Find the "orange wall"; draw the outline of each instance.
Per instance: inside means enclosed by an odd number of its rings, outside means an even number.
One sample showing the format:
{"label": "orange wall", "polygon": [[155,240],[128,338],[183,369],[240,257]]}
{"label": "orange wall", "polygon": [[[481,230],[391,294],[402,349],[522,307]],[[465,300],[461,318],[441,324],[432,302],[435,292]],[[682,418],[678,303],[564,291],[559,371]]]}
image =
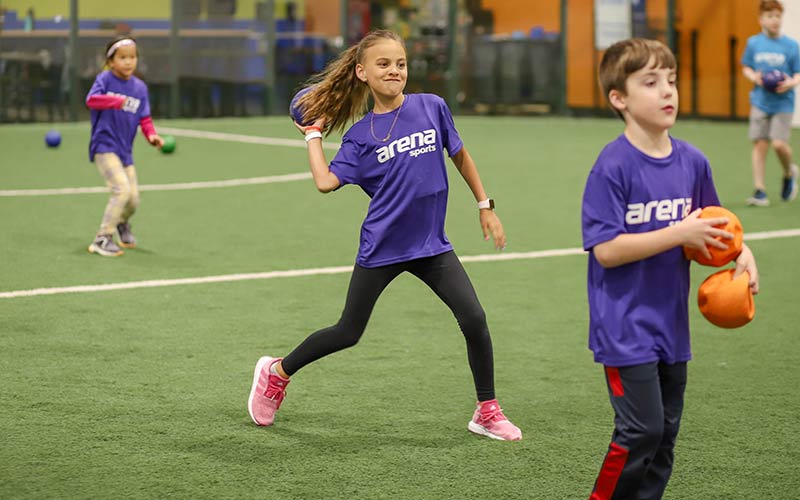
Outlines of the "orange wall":
{"label": "orange wall", "polygon": [[509,34],[515,31],[522,31],[528,33],[534,26],[541,26],[547,31],[560,31],[560,0],[483,0],[481,8],[493,11],[494,17],[494,31],[498,34]]}
{"label": "orange wall", "polygon": [[[746,117],[749,111],[749,93],[751,86],[741,74],[740,60],[748,37],[759,31],[757,2],[753,0],[676,0],[675,27],[679,34],[677,42],[679,51],[679,86],[682,113],[691,113],[691,30],[698,30],[698,58],[697,111],[700,115],[717,116],[730,116],[730,84],[729,40],[732,35],[738,39],[735,70],[737,77],[736,108],[737,116]],[[597,86],[596,69],[602,54],[594,50],[594,0],[567,0],[567,105],[576,108],[606,108],[606,103]],[[560,0],[483,0],[482,7],[493,11],[495,22],[495,33],[508,34],[517,31],[528,32],[533,26],[541,26],[548,31],[560,31]],[[327,0],[305,0],[308,30],[332,36],[339,35],[339,2]],[[647,0],[648,23],[654,30],[665,32],[667,19],[667,0]]]}
{"label": "orange wall", "polygon": [[326,0],[305,0],[306,26],[307,31],[333,37],[341,35],[340,18],[340,3],[336,1]]}
{"label": "orange wall", "polygon": [[[691,112],[691,32],[697,29],[698,36],[696,65],[698,69],[697,96],[697,113],[712,116],[730,116],[730,71],[736,74],[736,116],[745,118],[749,112],[749,92],[752,85],[742,75],[740,62],[748,37],[759,31],[757,2],[749,0],[677,0],[678,14],[675,27],[681,33],[678,42],[681,55],[680,82],[681,102],[681,111],[685,113]],[[738,40],[734,66],[731,68],[729,45],[731,36]]]}
{"label": "orange wall", "polygon": [[595,67],[599,58],[594,49],[593,6],[594,0],[569,0],[567,14],[567,105],[571,107],[603,107],[604,103],[597,88],[596,71]]}
{"label": "orange wall", "polygon": [[[675,27],[679,34],[677,41],[679,54],[679,88],[681,100],[681,113],[691,113],[692,92],[691,83],[691,31],[698,30],[697,57],[698,78],[697,87],[697,114],[725,117],[730,116],[730,72],[734,70],[736,77],[736,113],[738,117],[746,117],[749,112],[749,92],[752,85],[742,76],[740,61],[748,37],[759,31],[757,2],[753,0],[676,0]],[[603,53],[594,50],[593,0],[568,0],[567,27],[567,103],[569,107],[584,108],[605,108],[607,103],[597,87],[596,70]],[[667,15],[667,0],[648,0],[647,7],[650,27],[662,32],[666,29]],[[738,39],[734,68],[731,68],[729,45],[731,36]]]}

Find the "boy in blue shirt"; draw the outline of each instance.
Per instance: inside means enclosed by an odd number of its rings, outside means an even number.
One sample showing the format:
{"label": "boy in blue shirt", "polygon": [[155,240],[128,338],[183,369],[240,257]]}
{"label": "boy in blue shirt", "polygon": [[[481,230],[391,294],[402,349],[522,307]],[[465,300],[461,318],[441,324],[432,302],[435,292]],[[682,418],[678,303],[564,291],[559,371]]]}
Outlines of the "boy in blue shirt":
{"label": "boy in blue shirt", "polygon": [[[791,201],[797,196],[799,168],[792,160],[792,150],[789,144],[792,118],[795,104],[795,87],[800,84],[800,52],[797,41],[781,34],[783,7],[778,0],[765,0],[760,3],[759,23],[763,31],[749,38],[742,59],[744,77],[756,84],[750,94],[751,104],[749,138],[753,142],[752,157],[752,167],[755,192],[746,201],[751,206],[769,206],[769,200],[766,192],[764,179],[766,156],[771,142],[783,169],[783,181],[781,197],[784,201]],[[764,86],[763,75],[772,71],[780,71],[785,77],[773,91]]]}
{"label": "boy in blue shirt", "polygon": [[[734,235],[715,227],[728,221],[724,218],[698,218],[701,207],[719,204],[708,161],[698,149],[669,135],[678,111],[675,56],[665,45],[655,40],[633,39],[616,43],[605,52],[600,68],[600,83],[613,109],[625,122],[625,132],[603,149],[587,178],[582,207],[583,248],[588,251],[589,346],[596,362],[603,364],[610,401],[615,414],[615,427],[610,445],[591,496],[590,500],[627,499],[661,499],[671,473],[675,443],[683,408],[687,363],[691,356],[688,325],[689,263],[683,255],[682,246],[692,247],[708,255],[708,246],[727,248],[717,237],[731,239]],[[758,292],[758,276],[755,260],[746,244],[736,261],[736,275],[748,271],[751,291]]]}

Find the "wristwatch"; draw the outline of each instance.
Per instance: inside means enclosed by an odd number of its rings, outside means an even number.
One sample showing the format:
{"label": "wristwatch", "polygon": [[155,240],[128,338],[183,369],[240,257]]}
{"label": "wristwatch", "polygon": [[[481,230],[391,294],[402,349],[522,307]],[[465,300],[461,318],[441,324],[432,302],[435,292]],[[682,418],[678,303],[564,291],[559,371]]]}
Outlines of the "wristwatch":
{"label": "wristwatch", "polygon": [[481,209],[487,209],[494,210],[495,206],[495,201],[491,198],[486,198],[488,199],[478,202],[478,208]]}

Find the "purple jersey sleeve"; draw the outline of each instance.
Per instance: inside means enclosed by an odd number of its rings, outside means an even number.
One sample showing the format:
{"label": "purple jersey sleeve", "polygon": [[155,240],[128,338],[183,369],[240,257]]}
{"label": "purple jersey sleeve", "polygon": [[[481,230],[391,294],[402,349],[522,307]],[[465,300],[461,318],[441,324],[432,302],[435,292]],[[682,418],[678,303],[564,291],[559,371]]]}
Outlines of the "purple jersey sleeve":
{"label": "purple jersey sleeve", "polygon": [[619,175],[613,177],[597,164],[590,173],[586,183],[583,199],[582,224],[583,234],[583,246],[585,250],[589,250],[598,244],[612,240],[620,234],[625,233],[625,192]]}
{"label": "purple jersey sleeve", "polygon": [[699,203],[697,208],[702,208],[708,206],[720,206],[721,204],[714,183],[710,164],[705,156],[702,156],[704,163],[703,172],[698,184],[700,188],[699,197]]}
{"label": "purple jersey sleeve", "polygon": [[340,148],[330,164],[330,170],[336,175],[340,182],[341,186],[348,184],[360,184],[360,175],[362,170],[359,168],[361,153],[355,142],[346,134],[343,138]]}
{"label": "purple jersey sleeve", "polygon": [[451,111],[444,100],[438,97],[441,117],[440,125],[442,136],[442,141],[444,146],[447,150],[450,157],[451,157],[458,153],[463,148],[463,143],[457,131]]}
{"label": "purple jersey sleeve", "polygon": [[96,78],[86,97],[87,102],[90,96],[97,95],[102,95],[106,93],[106,78],[103,77],[107,74],[105,73],[100,73]]}
{"label": "purple jersey sleeve", "polygon": [[145,118],[151,116],[151,111],[149,101],[149,94],[146,85],[143,81],[142,84],[143,88],[141,105],[139,109],[139,114],[138,112],[139,119]]}

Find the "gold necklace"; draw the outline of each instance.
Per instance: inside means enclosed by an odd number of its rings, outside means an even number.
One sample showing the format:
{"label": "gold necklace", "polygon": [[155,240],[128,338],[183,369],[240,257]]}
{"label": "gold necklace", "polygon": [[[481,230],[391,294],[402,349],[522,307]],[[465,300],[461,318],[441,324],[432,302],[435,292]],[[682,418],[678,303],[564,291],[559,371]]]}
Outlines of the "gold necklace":
{"label": "gold necklace", "polygon": [[400,111],[404,104],[405,97],[403,101],[398,107],[391,125],[387,134],[383,139],[379,138],[375,135],[374,128],[374,118],[375,114],[373,110],[370,119],[370,130],[373,138],[380,142],[385,142],[389,140],[391,136],[391,133],[398,119]]}

